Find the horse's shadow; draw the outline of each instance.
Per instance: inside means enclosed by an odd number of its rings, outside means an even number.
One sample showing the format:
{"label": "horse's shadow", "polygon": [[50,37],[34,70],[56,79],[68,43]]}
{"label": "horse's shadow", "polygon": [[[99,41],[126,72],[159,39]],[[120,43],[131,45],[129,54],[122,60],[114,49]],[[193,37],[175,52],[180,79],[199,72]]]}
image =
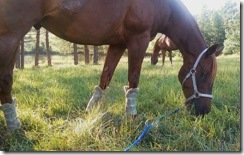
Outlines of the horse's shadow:
{"label": "horse's shadow", "polygon": [[[70,113],[69,110],[57,109],[52,109],[53,112],[52,115],[45,113],[43,114],[45,118],[49,120],[54,121],[61,118],[66,119],[74,119],[79,116],[80,112],[78,111],[84,111],[83,116],[86,117],[85,109],[86,105],[90,98],[92,94],[94,86],[99,79],[99,74],[94,74],[86,76],[74,75],[70,77],[61,74],[54,77],[60,87],[65,89],[68,93],[63,97],[68,99],[66,100],[73,100],[73,102],[69,102],[65,107],[74,107],[70,109],[76,109]],[[7,152],[19,152],[34,151],[36,143],[39,143],[34,139],[28,137],[28,132],[32,132],[32,127],[29,118],[19,117],[22,124],[22,128],[14,132],[8,132],[6,128],[4,117],[0,117],[0,150]],[[119,93],[123,93],[123,87],[121,83],[121,90],[117,92],[112,91],[107,95],[111,97],[106,97],[106,103],[110,103],[119,98],[123,98],[125,94],[115,95]],[[18,93],[19,89],[23,89],[32,90],[32,92],[39,91],[37,92],[42,93],[42,90],[37,90],[31,85],[25,85],[21,88],[16,88],[15,93]],[[112,120],[117,122],[118,127],[120,123],[120,116],[114,116],[114,114],[106,113],[106,119],[113,118]],[[116,84],[122,81],[126,81],[126,77],[123,73],[121,76],[114,78],[114,83]],[[123,69],[114,74],[120,74],[120,72],[125,72]],[[106,109],[108,105],[104,104],[106,105],[100,110]],[[35,121],[34,124],[38,126],[39,122],[37,125]]]}
{"label": "horse's shadow", "polygon": [[21,129],[10,132],[7,131],[6,127],[2,126],[1,125],[0,132],[0,150],[6,152],[12,152],[29,151],[33,151],[35,141],[34,140],[30,140],[26,135],[25,131]]}

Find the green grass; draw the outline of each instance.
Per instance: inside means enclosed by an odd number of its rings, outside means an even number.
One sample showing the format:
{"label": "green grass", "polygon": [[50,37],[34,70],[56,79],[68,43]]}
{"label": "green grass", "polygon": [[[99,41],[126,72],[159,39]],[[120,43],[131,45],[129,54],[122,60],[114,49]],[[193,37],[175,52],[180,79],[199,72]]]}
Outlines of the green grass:
{"label": "green grass", "polygon": [[[17,98],[17,102],[18,115],[22,124],[23,131],[10,134],[6,133],[6,127],[2,111],[0,114],[0,150],[7,151],[122,151],[132,143],[140,134],[145,126],[145,122],[150,122],[159,116],[169,112],[183,105],[184,101],[183,93],[177,76],[179,69],[182,64],[182,60],[174,59],[172,68],[167,60],[163,68],[160,61],[156,66],[151,66],[149,58],[145,58],[142,69],[139,87],[140,89],[137,99],[137,109],[140,117],[134,121],[125,115],[125,100],[123,86],[127,84],[127,59],[123,58],[117,68],[110,84],[110,90],[99,106],[94,109],[91,113],[86,113],[85,108],[93,92],[94,86],[98,84],[100,75],[103,65],[84,65],[60,67],[53,67],[49,68],[43,67],[37,69],[29,68],[22,70],[15,70],[14,75],[13,96]],[[218,71],[213,90],[214,96],[211,112],[203,119],[197,118],[188,114],[186,110],[183,110],[162,120],[158,125],[151,128],[143,140],[131,151],[240,151],[240,132],[241,128],[240,121],[240,60],[239,56],[225,57],[218,58]]]}

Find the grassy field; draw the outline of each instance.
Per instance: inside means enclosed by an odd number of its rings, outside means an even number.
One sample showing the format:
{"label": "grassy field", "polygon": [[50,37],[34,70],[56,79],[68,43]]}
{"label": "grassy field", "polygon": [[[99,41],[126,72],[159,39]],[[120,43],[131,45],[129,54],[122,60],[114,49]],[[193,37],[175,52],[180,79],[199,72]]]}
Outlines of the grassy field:
{"label": "grassy field", "polygon": [[[17,99],[17,104],[18,114],[23,126],[23,131],[10,134],[6,133],[6,128],[2,112],[0,112],[0,150],[7,151],[122,151],[132,143],[140,134],[145,126],[145,122],[151,122],[159,116],[170,112],[176,108],[182,106],[185,100],[177,76],[179,69],[182,64],[180,59],[174,59],[172,68],[167,60],[164,68],[160,63],[155,66],[150,66],[150,58],[145,58],[143,65],[139,88],[140,88],[139,94],[137,100],[137,109],[140,117],[134,121],[125,115],[125,100],[123,86],[127,84],[127,59],[123,58],[117,68],[110,84],[110,90],[99,106],[94,109],[91,113],[86,113],[85,108],[93,92],[94,86],[98,84],[100,75],[103,65],[86,65],[54,67],[49,68],[45,67],[34,69],[30,67],[23,70],[14,70],[14,77],[13,94]],[[240,123],[241,113],[240,84],[240,56],[223,56],[218,59],[218,71],[213,90],[214,94],[212,109],[210,113],[203,119],[197,118],[188,114],[186,110],[182,110],[178,113],[165,118],[157,125],[151,128],[143,140],[135,147],[130,151],[240,151],[241,147],[241,127]]]}

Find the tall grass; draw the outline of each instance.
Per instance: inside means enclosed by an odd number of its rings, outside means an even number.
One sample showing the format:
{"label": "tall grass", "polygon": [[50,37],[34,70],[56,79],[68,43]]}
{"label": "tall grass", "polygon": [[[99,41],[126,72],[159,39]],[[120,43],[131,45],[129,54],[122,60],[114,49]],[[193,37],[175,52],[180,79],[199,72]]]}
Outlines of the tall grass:
{"label": "tall grass", "polygon": [[[127,59],[123,58],[117,68],[109,87],[109,92],[96,108],[90,113],[85,112],[86,105],[92,95],[94,86],[98,84],[102,65],[85,65],[61,67],[53,67],[49,68],[43,67],[35,69],[31,67],[23,70],[14,70],[14,77],[13,94],[17,99],[17,104],[18,114],[22,124],[22,131],[11,134],[7,134],[2,111],[0,114],[0,150],[7,151],[122,151],[134,141],[140,134],[145,126],[145,122],[150,122],[159,116],[170,112],[176,108],[182,106],[185,100],[177,77],[182,61],[178,59],[173,60],[173,67],[166,61],[164,68],[160,63],[155,66],[151,66],[149,58],[145,58],[142,69],[139,87],[139,94],[137,100],[137,108],[139,115],[138,120],[132,121],[130,117],[125,115],[125,100],[123,86],[127,84]],[[233,57],[222,57],[218,58],[218,71],[213,90],[214,96],[211,112],[207,116],[202,119],[189,115],[185,109],[176,114],[165,118],[157,125],[152,128],[138,146],[134,147],[131,151],[240,151],[240,132],[241,128],[240,121],[240,59],[238,55]]]}

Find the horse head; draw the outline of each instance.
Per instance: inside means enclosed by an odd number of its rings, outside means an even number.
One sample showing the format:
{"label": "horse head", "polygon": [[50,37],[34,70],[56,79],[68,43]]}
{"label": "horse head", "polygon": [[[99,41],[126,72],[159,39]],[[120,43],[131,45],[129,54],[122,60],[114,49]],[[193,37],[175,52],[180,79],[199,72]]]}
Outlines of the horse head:
{"label": "horse head", "polygon": [[159,45],[159,39],[161,38],[158,38],[155,43],[154,46],[153,51],[151,57],[151,65],[156,65],[158,61],[158,59],[159,53],[161,49]]}
{"label": "horse head", "polygon": [[158,55],[157,55],[153,53],[151,56],[151,65],[156,65],[158,62]]}
{"label": "horse head", "polygon": [[185,104],[186,102],[187,110],[192,114],[205,116],[203,115],[206,114],[210,112],[211,108],[211,102],[213,97],[212,92],[213,81],[214,81],[216,75],[217,69],[216,56],[218,56],[222,51],[224,47],[225,46],[221,45],[216,44],[202,51],[195,61],[194,64],[188,63],[184,63],[179,72],[178,76],[179,80],[181,83],[184,95],[186,99]]}

